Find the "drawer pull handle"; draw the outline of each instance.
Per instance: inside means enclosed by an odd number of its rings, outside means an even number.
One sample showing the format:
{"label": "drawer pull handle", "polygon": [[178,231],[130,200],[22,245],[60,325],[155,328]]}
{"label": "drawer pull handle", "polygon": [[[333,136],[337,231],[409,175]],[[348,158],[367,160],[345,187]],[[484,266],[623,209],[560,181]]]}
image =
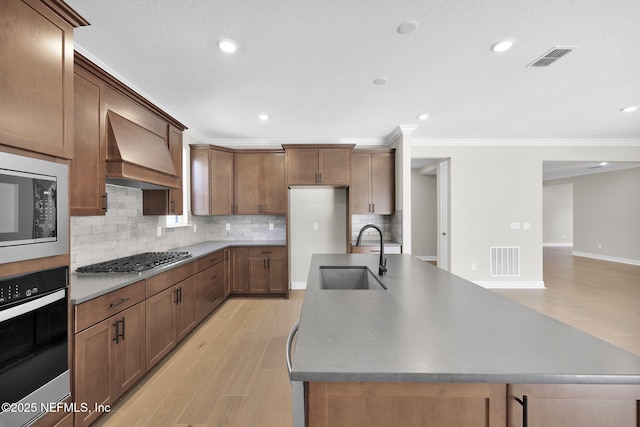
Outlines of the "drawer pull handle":
{"label": "drawer pull handle", "polygon": [[129,300],[131,298],[124,298],[119,301],[115,303],[111,303],[110,306],[112,308],[113,308]]}
{"label": "drawer pull handle", "polygon": [[[125,320],[123,316],[122,320],[116,320],[116,323],[112,325],[116,328],[115,334],[115,338],[111,339],[117,343],[118,344],[120,339],[124,340],[125,338]],[[122,332],[120,332],[120,327],[119,329],[120,323],[122,326]]]}

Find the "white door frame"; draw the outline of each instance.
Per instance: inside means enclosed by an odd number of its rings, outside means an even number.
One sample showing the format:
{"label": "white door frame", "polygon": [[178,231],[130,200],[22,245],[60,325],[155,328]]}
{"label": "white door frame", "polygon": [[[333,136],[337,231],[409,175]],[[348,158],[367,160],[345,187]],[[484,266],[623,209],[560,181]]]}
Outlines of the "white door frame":
{"label": "white door frame", "polygon": [[447,159],[440,162],[438,166],[437,178],[438,188],[438,239],[437,262],[438,267],[449,272],[450,268],[450,199],[449,195],[450,191],[450,175],[449,171],[450,161]]}

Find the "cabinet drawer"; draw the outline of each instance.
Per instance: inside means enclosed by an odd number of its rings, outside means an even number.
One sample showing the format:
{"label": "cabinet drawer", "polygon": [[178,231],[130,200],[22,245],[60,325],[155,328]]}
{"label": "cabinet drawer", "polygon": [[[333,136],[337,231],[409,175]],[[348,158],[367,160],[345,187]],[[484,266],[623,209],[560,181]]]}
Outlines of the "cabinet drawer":
{"label": "cabinet drawer", "polygon": [[197,260],[197,271],[201,271],[206,269],[214,265],[223,261],[224,259],[224,250],[223,250],[208,255]]}
{"label": "cabinet drawer", "polygon": [[220,284],[196,300],[196,318],[197,322],[201,321],[205,318],[223,302],[225,298],[224,295],[224,285]]}
{"label": "cabinet drawer", "polygon": [[266,246],[264,247],[252,247],[248,248],[248,257],[286,257],[287,255],[286,247],[282,246]]}
{"label": "cabinet drawer", "polygon": [[224,283],[224,263],[218,263],[213,266],[206,269],[200,272],[196,276],[196,298],[200,298],[200,297],[214,288]]}
{"label": "cabinet drawer", "polygon": [[74,332],[76,333],[142,301],[145,299],[145,282],[143,280],[133,284],[80,304],[74,307],[75,313],[75,319]]}
{"label": "cabinet drawer", "polygon": [[168,271],[154,276],[146,280],[146,296],[147,298],[158,293],[159,292],[170,287],[196,273],[197,264],[195,260],[186,264],[172,269]]}

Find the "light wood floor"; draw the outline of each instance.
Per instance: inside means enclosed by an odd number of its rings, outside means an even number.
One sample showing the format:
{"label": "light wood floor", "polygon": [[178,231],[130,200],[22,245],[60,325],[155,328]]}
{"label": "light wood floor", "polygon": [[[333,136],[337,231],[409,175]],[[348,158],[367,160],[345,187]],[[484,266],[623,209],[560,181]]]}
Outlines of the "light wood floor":
{"label": "light wood floor", "polygon": [[[286,336],[300,313],[304,291],[293,291],[289,300],[275,299],[260,299],[256,300],[233,298],[226,302],[170,355],[149,373],[145,379],[113,406],[112,411],[96,422],[95,426],[193,426],[236,426],[291,427],[291,395],[284,357]],[[547,290],[495,290],[500,294],[619,346],[640,356],[640,267],[570,256],[569,248],[544,248],[544,279]]]}

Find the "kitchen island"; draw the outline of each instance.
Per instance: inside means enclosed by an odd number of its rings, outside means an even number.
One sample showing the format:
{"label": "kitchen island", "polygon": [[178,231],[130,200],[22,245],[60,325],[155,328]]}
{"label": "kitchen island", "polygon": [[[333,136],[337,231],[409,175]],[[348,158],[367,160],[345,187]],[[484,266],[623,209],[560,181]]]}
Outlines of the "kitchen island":
{"label": "kitchen island", "polygon": [[326,266],[364,266],[377,273],[378,255],[313,255],[291,370],[291,381],[305,383],[308,426],[350,425],[441,425],[518,426],[524,423],[523,407],[527,406],[529,426],[622,426],[637,427],[640,396],[640,357],[630,353],[408,255],[388,255],[387,275],[379,279],[387,289],[336,290],[322,289],[320,269]]}

